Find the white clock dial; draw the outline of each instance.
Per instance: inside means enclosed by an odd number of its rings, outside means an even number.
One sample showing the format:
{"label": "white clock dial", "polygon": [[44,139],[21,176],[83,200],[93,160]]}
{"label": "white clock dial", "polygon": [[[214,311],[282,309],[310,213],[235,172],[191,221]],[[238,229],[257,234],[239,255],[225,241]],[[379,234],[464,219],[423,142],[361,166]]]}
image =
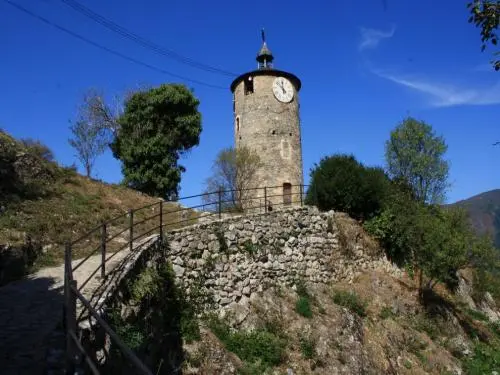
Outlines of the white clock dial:
{"label": "white clock dial", "polygon": [[277,77],[273,83],[273,92],[276,98],[280,101],[286,103],[290,102],[293,98],[294,94],[294,89],[292,83],[287,79],[283,77]]}

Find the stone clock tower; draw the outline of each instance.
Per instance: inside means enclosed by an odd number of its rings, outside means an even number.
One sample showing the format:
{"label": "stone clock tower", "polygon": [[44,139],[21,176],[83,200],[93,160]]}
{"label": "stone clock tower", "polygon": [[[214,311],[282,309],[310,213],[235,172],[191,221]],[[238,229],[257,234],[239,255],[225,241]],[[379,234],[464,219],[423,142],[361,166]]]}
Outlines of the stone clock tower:
{"label": "stone clock tower", "polygon": [[[267,202],[266,206],[279,207],[300,202],[300,187],[303,183],[303,178],[299,102],[299,91],[301,87],[301,81],[293,74],[272,68],[274,58],[265,41],[264,32],[262,32],[263,45],[257,55],[257,70],[252,71],[242,74],[233,81],[230,87],[233,94],[234,126],[236,148],[245,146],[253,150],[260,156],[262,167],[258,174],[258,178],[253,185],[257,187],[269,187],[266,192]],[[263,191],[259,191],[258,196],[262,198]]]}

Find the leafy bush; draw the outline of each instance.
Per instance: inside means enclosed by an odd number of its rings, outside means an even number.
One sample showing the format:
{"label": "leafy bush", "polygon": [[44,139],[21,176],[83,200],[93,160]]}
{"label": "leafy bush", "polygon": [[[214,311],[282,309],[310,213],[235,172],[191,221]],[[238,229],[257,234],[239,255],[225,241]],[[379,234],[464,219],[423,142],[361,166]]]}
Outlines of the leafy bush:
{"label": "leafy bush", "polygon": [[21,139],[21,144],[29,150],[29,152],[49,162],[53,162],[55,158],[53,153],[51,149],[47,146],[38,140],[30,139],[32,138]]}
{"label": "leafy bush", "polygon": [[491,374],[495,371],[498,371],[500,368],[500,347],[494,344],[492,345],[484,344],[486,343],[477,342],[474,348],[473,356],[464,360],[464,365],[467,375],[476,375]]}
{"label": "leafy bush", "polygon": [[316,342],[313,338],[304,336],[300,336],[299,339],[300,348],[302,355],[305,359],[311,359],[315,357],[316,353]]}
{"label": "leafy bush", "polygon": [[352,312],[357,314],[361,317],[366,316],[366,311],[367,303],[361,300],[361,299],[355,292],[339,291],[335,291],[333,296],[333,300],[336,304],[347,308]]}
{"label": "leafy bush", "polygon": [[307,286],[304,280],[300,278],[301,279],[296,280],[295,285],[297,294],[302,297],[308,297],[310,296],[308,291]]}
{"label": "leafy bush", "polygon": [[324,211],[332,209],[344,212],[357,219],[369,219],[379,212],[390,184],[389,180],[381,169],[365,167],[351,155],[335,155],[321,159],[320,164],[314,166],[310,173],[311,181],[306,198],[306,203],[316,205],[319,209]]}
{"label": "leafy bush", "polygon": [[284,357],[286,345],[286,340],[266,330],[261,328],[250,331],[233,331],[226,322],[214,316],[208,318],[208,326],[217,337],[221,340],[228,350],[234,353],[246,363],[241,372],[245,374],[262,374],[268,368],[281,364]]}
{"label": "leafy bush", "polygon": [[416,315],[411,319],[411,324],[413,328],[420,332],[424,332],[433,340],[437,339],[438,336],[443,333],[443,322],[438,319],[427,314],[422,314]]}
{"label": "leafy bush", "polygon": [[384,306],[381,311],[379,315],[380,318],[384,320],[389,318],[393,318],[395,315],[390,307],[386,306]]}
{"label": "leafy bush", "polygon": [[310,301],[308,297],[301,296],[296,302],[295,309],[297,313],[304,317],[308,318],[312,318],[312,313]]}

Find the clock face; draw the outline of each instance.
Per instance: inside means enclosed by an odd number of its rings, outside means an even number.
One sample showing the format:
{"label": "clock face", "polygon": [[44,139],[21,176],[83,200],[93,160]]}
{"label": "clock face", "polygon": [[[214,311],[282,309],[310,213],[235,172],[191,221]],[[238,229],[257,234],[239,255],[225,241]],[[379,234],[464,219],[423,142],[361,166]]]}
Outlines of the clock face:
{"label": "clock face", "polygon": [[276,98],[280,101],[286,103],[290,102],[293,98],[294,94],[294,89],[292,83],[284,77],[277,77],[273,83],[273,92]]}

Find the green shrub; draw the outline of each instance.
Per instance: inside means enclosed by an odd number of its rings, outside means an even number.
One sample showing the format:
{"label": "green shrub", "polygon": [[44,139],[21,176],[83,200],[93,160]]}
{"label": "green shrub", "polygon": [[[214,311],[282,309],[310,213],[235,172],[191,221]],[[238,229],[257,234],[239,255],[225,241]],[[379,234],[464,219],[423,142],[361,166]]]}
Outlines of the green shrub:
{"label": "green shrub", "polygon": [[245,252],[251,257],[252,257],[259,251],[259,247],[250,240],[248,240],[244,242],[243,247]]}
{"label": "green shrub", "polygon": [[324,211],[333,209],[344,212],[357,219],[367,219],[374,216],[382,208],[382,204],[390,184],[382,169],[365,167],[351,155],[340,155],[322,158],[319,165],[315,165],[310,173],[311,180],[306,199],[306,203],[316,205],[320,210]]}
{"label": "green shrub", "polygon": [[468,375],[476,375],[491,374],[495,371],[498,371],[500,368],[500,347],[497,345],[489,345],[481,342],[477,342],[474,348],[473,356],[464,360],[464,369]]}
{"label": "green shrub", "polygon": [[236,354],[239,358],[245,362],[245,366],[241,371],[242,374],[262,374],[268,368],[281,364],[284,357],[286,345],[286,340],[266,330],[261,328],[250,331],[233,331],[226,322],[213,315],[207,319],[208,325],[211,330],[223,343],[228,350]]}
{"label": "green shrub", "polygon": [[303,358],[308,359],[313,359],[316,355],[316,342],[313,338],[304,336],[300,336],[299,339],[300,348]]}
{"label": "green shrub", "polygon": [[308,291],[307,286],[304,280],[305,279],[299,278],[301,279],[297,279],[295,283],[296,289],[297,294],[302,297],[308,297],[310,296]]}
{"label": "green shrub", "polygon": [[489,320],[488,317],[482,312],[469,308],[466,310],[468,315],[472,318],[476,320],[487,322]]}
{"label": "green shrub", "polygon": [[415,315],[412,319],[410,323],[413,328],[420,332],[424,332],[433,340],[437,339],[438,336],[442,333],[443,329],[443,322],[437,318],[433,318],[432,316],[425,314],[421,314],[419,315]]}
{"label": "green shrub", "polygon": [[339,291],[335,291],[333,296],[333,300],[335,303],[348,309],[352,312],[357,314],[362,317],[366,316],[366,311],[367,303],[361,300],[359,296],[355,292]]}
{"label": "green shrub", "polygon": [[380,318],[386,320],[384,319],[393,318],[395,315],[390,307],[386,306],[384,306],[381,311],[379,315]]}
{"label": "green shrub", "polygon": [[310,301],[308,297],[301,296],[297,301],[295,307],[296,312],[302,316],[307,318],[311,318],[312,317],[312,313]]}

